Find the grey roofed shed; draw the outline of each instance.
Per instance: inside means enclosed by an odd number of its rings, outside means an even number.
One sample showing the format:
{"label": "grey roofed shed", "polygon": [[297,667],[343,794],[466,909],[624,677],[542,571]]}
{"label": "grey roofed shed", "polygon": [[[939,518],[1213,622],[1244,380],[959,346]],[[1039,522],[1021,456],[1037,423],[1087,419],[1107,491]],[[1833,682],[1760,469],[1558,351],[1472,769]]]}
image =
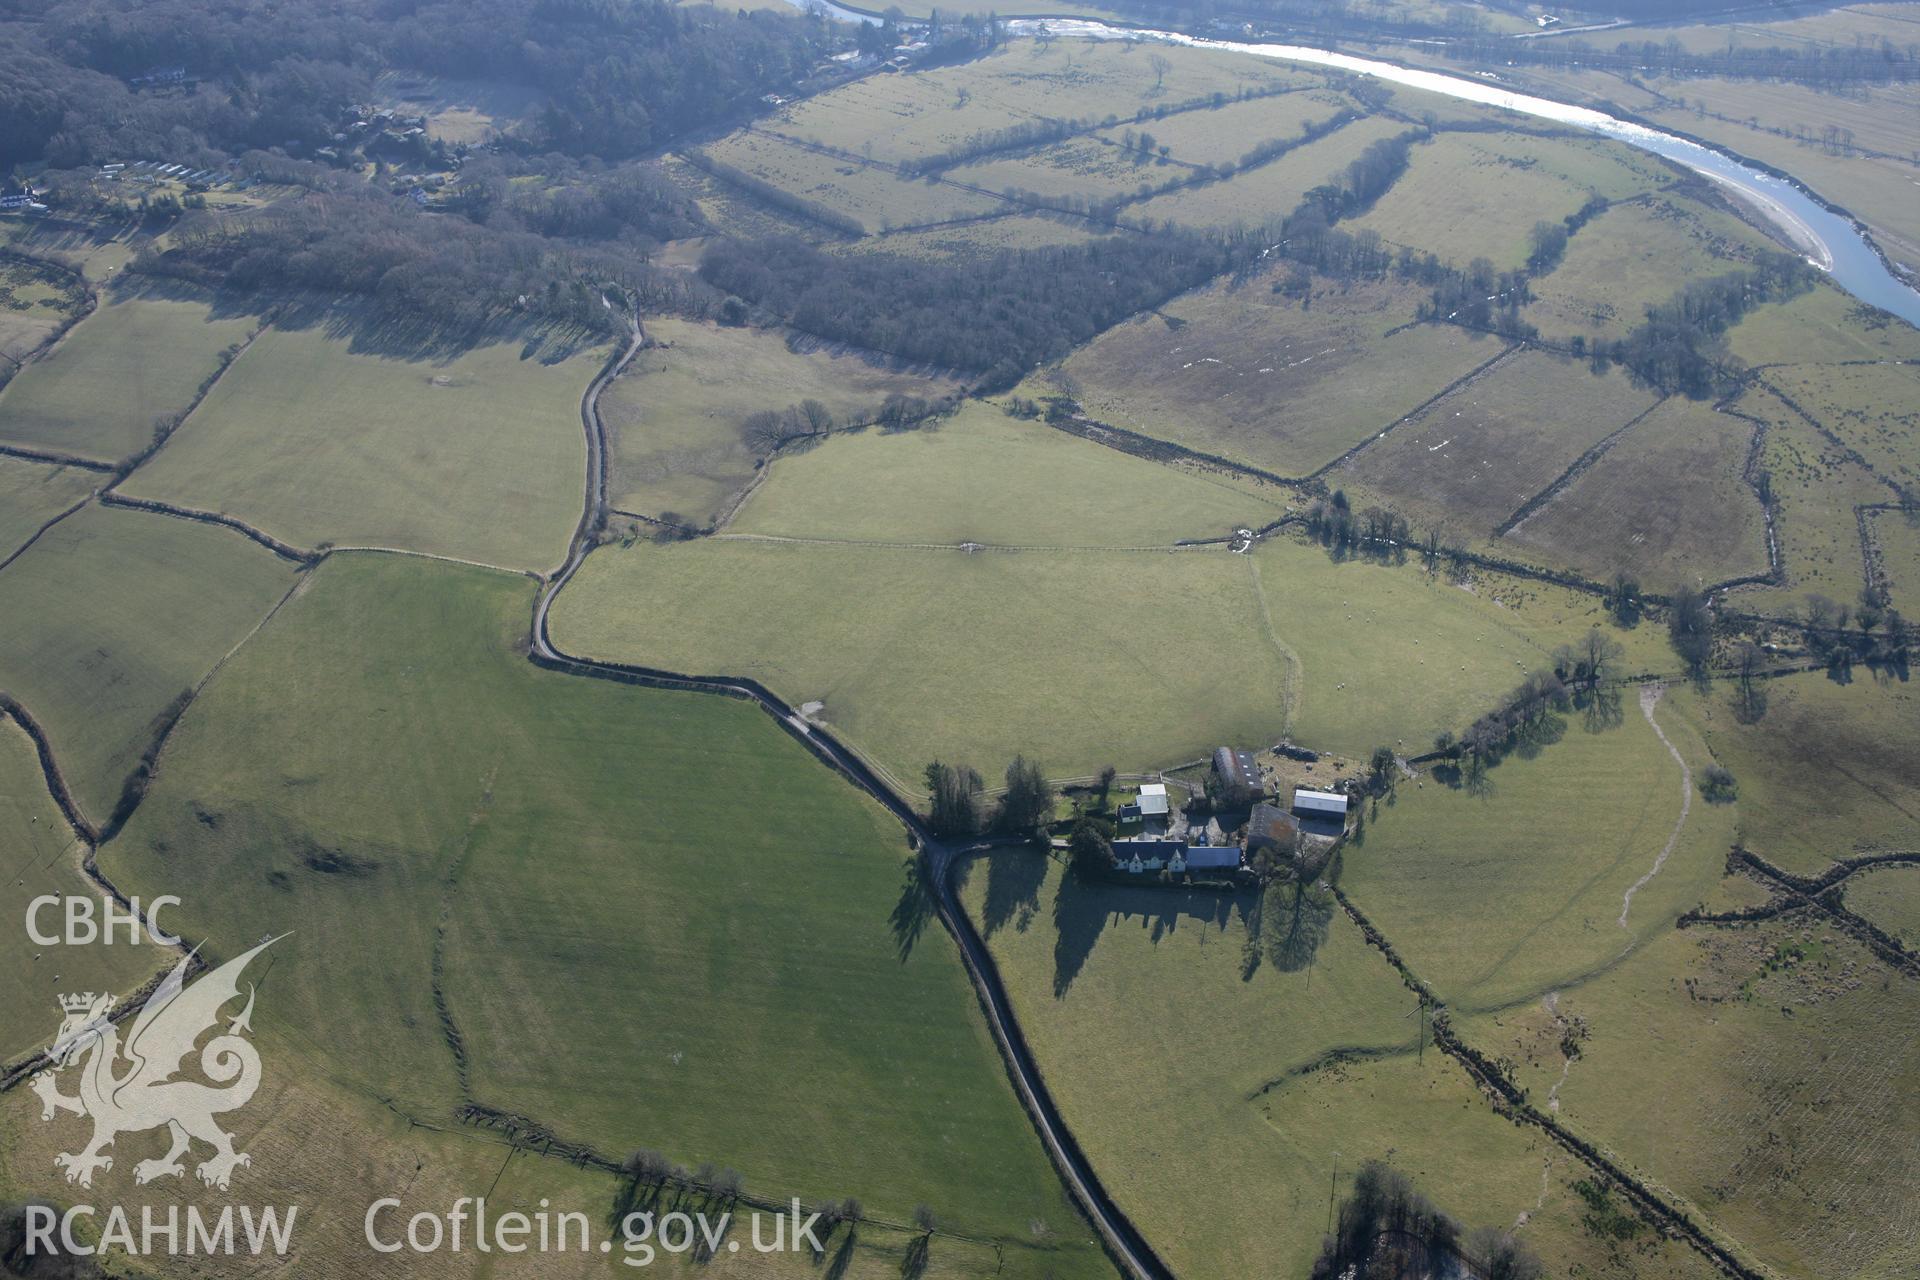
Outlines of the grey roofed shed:
{"label": "grey roofed shed", "polygon": [[1295,814],[1300,816],[1345,818],[1348,807],[1348,797],[1341,793],[1320,791],[1306,788],[1295,788],[1292,809]]}
{"label": "grey roofed shed", "polygon": [[1219,846],[1198,845],[1189,847],[1185,855],[1186,865],[1191,870],[1220,869],[1237,869],[1240,863],[1240,849],[1234,846]]}

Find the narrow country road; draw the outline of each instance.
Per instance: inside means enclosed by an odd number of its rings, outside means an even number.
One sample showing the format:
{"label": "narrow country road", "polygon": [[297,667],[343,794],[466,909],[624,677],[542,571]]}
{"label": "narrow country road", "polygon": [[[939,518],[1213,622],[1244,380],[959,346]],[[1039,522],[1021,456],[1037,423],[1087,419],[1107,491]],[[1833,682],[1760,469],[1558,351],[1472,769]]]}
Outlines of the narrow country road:
{"label": "narrow country road", "polygon": [[606,431],[598,413],[599,397],[645,344],[644,330],[635,317],[627,347],[588,386],[581,398],[581,416],[588,447],[588,476],[583,512],[564,563],[543,584],[533,610],[530,657],[539,665],[567,672],[654,687],[714,693],[754,701],[825,764],[874,797],[902,823],[920,849],[924,873],[930,878],[933,909],[954,941],[1016,1091],[1061,1178],[1100,1235],[1108,1254],[1134,1280],[1171,1280],[1172,1272],[1108,1195],[1062,1118],[1022,1035],[992,959],[958,901],[952,880],[958,856],[984,846],[955,847],[936,840],[912,805],[887,784],[864,761],[830,733],[810,723],[758,681],[739,677],[694,675],[572,656],[555,647],[548,628],[551,602],[584,562],[607,511]]}

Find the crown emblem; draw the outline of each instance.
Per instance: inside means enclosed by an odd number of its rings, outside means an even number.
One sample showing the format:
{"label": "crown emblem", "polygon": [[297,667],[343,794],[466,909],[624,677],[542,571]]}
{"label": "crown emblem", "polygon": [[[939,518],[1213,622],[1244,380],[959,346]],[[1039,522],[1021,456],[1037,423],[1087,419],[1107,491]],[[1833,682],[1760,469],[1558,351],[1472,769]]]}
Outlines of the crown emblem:
{"label": "crown emblem", "polygon": [[85,993],[69,994],[60,996],[59,1001],[64,1013],[84,1013],[90,1009],[96,997],[95,993],[90,991]]}

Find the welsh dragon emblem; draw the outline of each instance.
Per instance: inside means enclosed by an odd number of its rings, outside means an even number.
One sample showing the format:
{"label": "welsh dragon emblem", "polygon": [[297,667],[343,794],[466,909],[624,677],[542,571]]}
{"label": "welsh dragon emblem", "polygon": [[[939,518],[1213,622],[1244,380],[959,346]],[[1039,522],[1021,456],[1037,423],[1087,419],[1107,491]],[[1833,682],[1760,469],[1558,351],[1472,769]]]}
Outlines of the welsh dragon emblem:
{"label": "welsh dragon emblem", "polygon": [[[95,1126],[91,1140],[80,1152],[55,1155],[69,1182],[90,1187],[96,1170],[111,1170],[114,1160],[103,1152],[121,1135],[166,1126],[172,1145],[163,1158],[138,1161],[133,1170],[137,1184],[184,1173],[183,1160],[195,1139],[214,1148],[212,1156],[197,1166],[198,1177],[211,1188],[227,1189],[234,1169],[251,1162],[213,1118],[246,1105],[262,1080],[259,1054],[247,1039],[255,994],[249,984],[245,1008],[199,1050],[199,1069],[212,1084],[177,1077],[202,1035],[217,1025],[222,1007],[238,997],[241,971],[276,938],[260,944],[188,985],[184,979],[194,956],[184,957],[146,1000],[122,1045],[119,1028],[110,1018],[114,997],[90,993],[60,997],[65,1020],[47,1056],[54,1065],[32,1078],[31,1087],[41,1100],[43,1121],[63,1111],[91,1117]],[[58,1074],[79,1063],[79,1094],[72,1096],[59,1092]]]}

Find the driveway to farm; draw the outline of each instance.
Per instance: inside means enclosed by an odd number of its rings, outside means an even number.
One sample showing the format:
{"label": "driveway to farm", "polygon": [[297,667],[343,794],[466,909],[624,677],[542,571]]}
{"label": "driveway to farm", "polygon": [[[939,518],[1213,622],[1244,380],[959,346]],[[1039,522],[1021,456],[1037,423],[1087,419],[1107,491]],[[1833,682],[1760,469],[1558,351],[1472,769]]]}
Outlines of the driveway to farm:
{"label": "driveway to farm", "polygon": [[993,961],[958,901],[952,878],[958,858],[991,846],[978,842],[959,847],[936,840],[912,806],[834,735],[810,723],[759,682],[741,677],[692,675],[568,655],[552,644],[548,624],[551,602],[583,563],[606,513],[606,436],[598,411],[599,397],[644,345],[645,333],[636,316],[627,348],[590,383],[581,398],[581,416],[588,447],[588,482],[582,517],[563,565],[544,582],[534,607],[530,655],[537,664],[570,673],[656,687],[715,693],[756,702],[822,762],[873,796],[901,822],[919,847],[933,910],[954,940],[1013,1084],[1060,1176],[1100,1234],[1108,1252],[1128,1275],[1143,1280],[1171,1280],[1172,1274],[1128,1218],[1113,1203],[1061,1117],[1018,1026]]}
{"label": "driveway to farm", "polygon": [[1647,722],[1669,752],[1680,769],[1682,807],[1670,836],[1650,869],[1625,891],[1618,923],[1623,928],[1627,927],[1629,911],[1634,894],[1649,883],[1661,870],[1676,845],[1689,814],[1693,795],[1693,780],[1690,768],[1681,753],[1676,749],[1654,717],[1654,709],[1664,692],[1664,684],[1654,682],[1641,685],[1639,693],[1640,709]]}

